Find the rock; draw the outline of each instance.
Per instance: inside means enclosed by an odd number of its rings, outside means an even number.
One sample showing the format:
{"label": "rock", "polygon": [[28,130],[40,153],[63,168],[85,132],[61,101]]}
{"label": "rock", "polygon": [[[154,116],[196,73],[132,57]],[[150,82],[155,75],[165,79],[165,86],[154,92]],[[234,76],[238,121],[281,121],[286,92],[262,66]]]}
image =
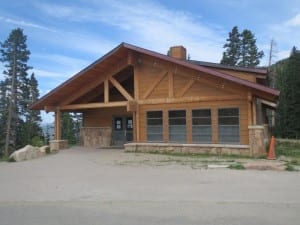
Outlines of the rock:
{"label": "rock", "polygon": [[40,152],[39,148],[31,146],[32,145],[26,145],[26,146],[18,150],[17,150],[11,154],[9,158],[15,160],[13,161],[19,162],[21,161],[33,159],[39,157]]}
{"label": "rock", "polygon": [[40,154],[45,155],[45,154],[49,154],[50,152],[50,147],[48,145],[44,145],[46,146],[43,146],[39,148]]}

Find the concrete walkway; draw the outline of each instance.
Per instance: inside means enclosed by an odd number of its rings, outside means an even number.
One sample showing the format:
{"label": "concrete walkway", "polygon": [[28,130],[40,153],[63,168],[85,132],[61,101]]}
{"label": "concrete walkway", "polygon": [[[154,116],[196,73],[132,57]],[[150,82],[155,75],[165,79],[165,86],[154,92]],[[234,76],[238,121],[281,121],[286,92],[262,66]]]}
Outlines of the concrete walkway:
{"label": "concrete walkway", "polygon": [[300,220],[300,172],[246,170],[242,171],[225,169],[196,169],[189,166],[174,163],[153,165],[151,161],[163,162],[169,158],[167,156],[144,154],[125,153],[121,150],[90,150],[77,147],[62,151],[57,154],[38,159],[16,163],[0,163],[0,224],[120,224],[237,224],[279,224],[286,225],[293,224],[298,225]]}

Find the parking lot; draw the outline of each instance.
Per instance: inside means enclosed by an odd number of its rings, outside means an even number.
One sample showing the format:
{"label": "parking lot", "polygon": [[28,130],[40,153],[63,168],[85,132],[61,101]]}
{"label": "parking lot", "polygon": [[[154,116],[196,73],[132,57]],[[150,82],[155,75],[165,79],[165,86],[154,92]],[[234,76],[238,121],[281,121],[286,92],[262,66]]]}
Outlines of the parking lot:
{"label": "parking lot", "polygon": [[206,169],[197,167],[171,160],[168,155],[125,153],[121,149],[95,150],[76,147],[42,158],[16,163],[0,162],[0,224],[109,224],[232,224],[299,224],[300,218],[300,173],[283,171],[234,170],[226,169]]}

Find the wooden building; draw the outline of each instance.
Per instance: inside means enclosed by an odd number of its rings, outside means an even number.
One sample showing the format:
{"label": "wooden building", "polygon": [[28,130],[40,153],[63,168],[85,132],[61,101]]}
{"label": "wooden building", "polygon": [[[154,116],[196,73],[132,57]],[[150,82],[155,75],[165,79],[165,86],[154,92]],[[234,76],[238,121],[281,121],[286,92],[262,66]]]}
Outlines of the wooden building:
{"label": "wooden building", "polygon": [[110,146],[124,146],[127,151],[160,151],[224,153],[250,155],[255,156],[264,154],[264,140],[265,108],[276,108],[279,91],[265,86],[267,70],[232,67],[217,64],[186,60],[186,49],[182,46],[171,47],[167,55],[161,54],[125,43],[121,44],[37,101],[30,108],[35,110],[55,111],[55,139],[52,144],[53,148],[62,148],[60,116],[62,111],[74,111],[83,113],[83,124],[81,132],[84,146],[96,148]]}

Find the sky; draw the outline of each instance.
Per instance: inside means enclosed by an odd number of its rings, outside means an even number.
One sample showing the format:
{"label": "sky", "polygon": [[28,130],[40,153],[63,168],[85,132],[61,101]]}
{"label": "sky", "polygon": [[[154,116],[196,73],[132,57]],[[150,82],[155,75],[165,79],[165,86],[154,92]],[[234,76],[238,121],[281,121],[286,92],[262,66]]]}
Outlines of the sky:
{"label": "sky", "polygon": [[[218,63],[222,56],[223,46],[229,33],[234,26],[238,26],[240,32],[245,29],[251,30],[255,35],[259,50],[263,50],[266,55],[261,62],[261,66],[267,65],[271,39],[274,39],[275,43],[272,62],[288,57],[293,46],[300,47],[300,0],[183,0],[96,0],[43,0],[30,0],[14,1],[0,0],[0,42],[4,42],[13,28],[22,28],[27,38],[27,45],[31,53],[28,65],[32,66],[39,84],[39,89],[42,96],[99,58],[122,42],[131,44],[161,53],[166,54],[170,46],[179,45],[185,46],[191,59]],[[47,114],[42,112],[43,122],[50,122],[54,121],[52,113]],[[0,64],[0,71],[3,71],[3,64]],[[0,79],[4,78],[0,72]]]}

